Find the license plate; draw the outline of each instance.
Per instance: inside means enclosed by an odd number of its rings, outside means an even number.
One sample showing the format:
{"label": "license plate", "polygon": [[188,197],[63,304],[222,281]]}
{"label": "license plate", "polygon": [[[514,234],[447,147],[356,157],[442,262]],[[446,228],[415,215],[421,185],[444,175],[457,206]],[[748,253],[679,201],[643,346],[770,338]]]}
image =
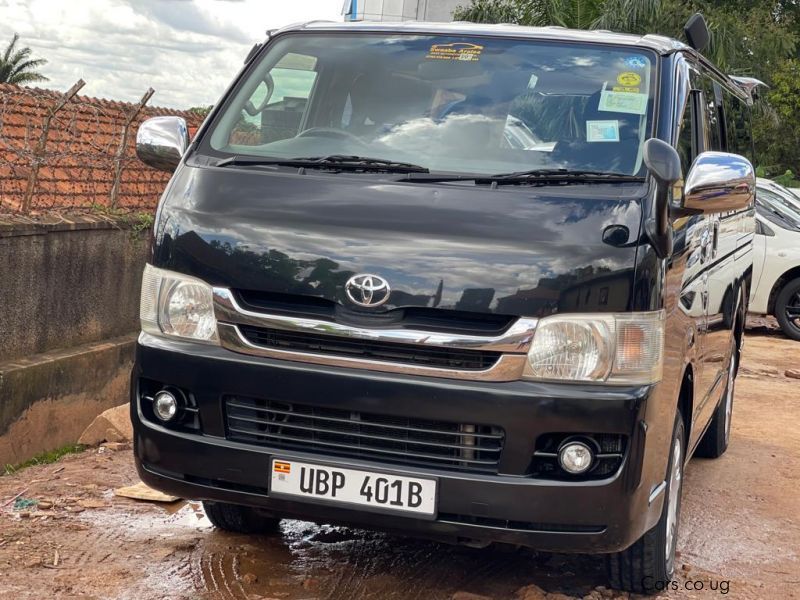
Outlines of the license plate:
{"label": "license plate", "polygon": [[435,514],[437,482],[434,480],[300,462],[292,460],[273,459],[271,474],[271,493],[330,503],[368,507],[371,511],[386,512],[413,513],[431,517]]}

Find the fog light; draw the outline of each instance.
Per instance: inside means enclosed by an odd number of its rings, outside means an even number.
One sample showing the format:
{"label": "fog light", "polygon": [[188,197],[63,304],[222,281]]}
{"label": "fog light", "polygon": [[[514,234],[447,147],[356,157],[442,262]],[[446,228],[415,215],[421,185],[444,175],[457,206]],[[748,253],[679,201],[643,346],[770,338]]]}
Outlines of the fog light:
{"label": "fog light", "polygon": [[567,472],[574,475],[585,473],[591,467],[594,456],[593,452],[588,445],[582,442],[572,441],[563,445],[559,451],[558,458],[560,466]]}
{"label": "fog light", "polygon": [[172,420],[176,415],[178,407],[178,403],[176,397],[168,391],[162,390],[155,395],[153,406],[154,412],[159,419],[165,422]]}

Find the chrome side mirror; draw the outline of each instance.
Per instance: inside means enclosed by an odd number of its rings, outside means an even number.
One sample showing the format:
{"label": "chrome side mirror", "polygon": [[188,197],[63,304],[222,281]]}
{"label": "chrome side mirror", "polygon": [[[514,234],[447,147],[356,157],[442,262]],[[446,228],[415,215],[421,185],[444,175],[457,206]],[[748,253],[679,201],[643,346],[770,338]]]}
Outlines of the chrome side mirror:
{"label": "chrome side mirror", "polygon": [[733,154],[718,152],[704,152],[695,159],[685,180],[682,208],[698,213],[715,213],[741,209],[754,203],[756,184],[755,170],[752,165],[746,158]]}
{"label": "chrome side mirror", "polygon": [[178,165],[189,145],[189,140],[187,123],[182,117],[168,116],[152,117],[142,123],[138,129],[136,143],[136,153],[138,158],[147,165],[160,170],[173,171]]}

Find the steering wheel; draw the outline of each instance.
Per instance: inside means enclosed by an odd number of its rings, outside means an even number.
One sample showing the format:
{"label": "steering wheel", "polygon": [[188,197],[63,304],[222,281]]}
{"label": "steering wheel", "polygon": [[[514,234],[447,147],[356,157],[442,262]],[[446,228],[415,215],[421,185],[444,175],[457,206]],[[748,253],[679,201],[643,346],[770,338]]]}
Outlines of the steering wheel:
{"label": "steering wheel", "polygon": [[367,143],[357,136],[344,130],[330,127],[312,127],[299,133],[296,137],[315,137],[344,138],[358,143],[363,146],[367,146]]}

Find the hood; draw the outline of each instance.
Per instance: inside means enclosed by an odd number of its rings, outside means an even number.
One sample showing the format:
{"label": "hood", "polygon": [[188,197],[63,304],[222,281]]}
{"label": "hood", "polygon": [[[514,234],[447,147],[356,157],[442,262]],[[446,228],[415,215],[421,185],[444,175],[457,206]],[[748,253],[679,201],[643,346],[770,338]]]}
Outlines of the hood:
{"label": "hood", "polygon": [[515,316],[540,316],[556,312],[623,311],[629,309],[640,226],[642,185],[501,186],[496,189],[468,184],[426,184],[397,182],[385,175],[309,172],[305,174],[285,170],[194,167],[183,165],[173,178],[161,209],[154,251],[155,265],[193,275],[213,284],[246,293],[308,298],[356,309],[345,293],[345,283],[356,274],[378,274],[392,286],[389,300],[380,307],[367,309],[374,314],[413,306]]}

